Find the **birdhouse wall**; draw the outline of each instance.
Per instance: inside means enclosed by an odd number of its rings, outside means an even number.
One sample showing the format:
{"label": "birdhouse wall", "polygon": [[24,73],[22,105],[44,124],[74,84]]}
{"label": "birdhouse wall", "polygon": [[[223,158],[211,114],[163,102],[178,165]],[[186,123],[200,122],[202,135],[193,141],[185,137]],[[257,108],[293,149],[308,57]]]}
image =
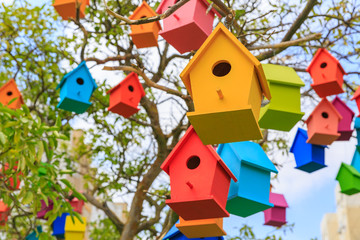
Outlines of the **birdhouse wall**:
{"label": "birdhouse wall", "polygon": [[[4,106],[8,106],[11,109],[17,109],[21,108],[22,102],[20,98],[21,98],[21,95],[20,95],[16,85],[10,83],[8,84],[2,88],[0,88],[0,103],[4,105]],[[10,101],[14,99],[15,98],[17,99],[10,104],[11,105],[8,105]]]}
{"label": "birdhouse wall", "polygon": [[129,106],[137,109],[139,103],[142,97],[142,90],[138,88],[139,84],[140,83],[136,83],[135,80],[130,79],[130,80],[123,81],[120,86],[118,86],[112,89],[110,93],[110,99],[109,108],[111,108],[115,106],[120,103],[122,103]]}
{"label": "birdhouse wall", "polygon": [[223,219],[221,218],[210,219],[194,220],[187,221],[179,217],[180,222],[175,226],[180,230],[180,232],[183,234],[188,238],[204,238],[211,237],[227,235],[223,229]]}
{"label": "birdhouse wall", "polygon": [[67,78],[60,91],[60,98],[68,97],[75,100],[82,102],[89,102],[89,100],[93,92],[94,88],[94,87],[91,80],[88,76],[88,75],[87,71],[85,67],[82,67],[75,73],[71,75]]}
{"label": "birdhouse wall", "polygon": [[319,55],[316,59],[313,59],[313,64],[311,68],[310,67],[309,72],[313,80],[314,85],[315,84],[319,84],[328,83],[326,82],[337,80],[337,70],[338,66],[337,62],[328,55],[323,53],[324,54]]}
{"label": "birdhouse wall", "polygon": [[83,240],[85,235],[85,233],[83,232],[65,232],[65,239],[68,240],[66,239],[77,240]]}
{"label": "birdhouse wall", "polygon": [[58,13],[63,19],[63,20],[67,20],[70,18],[76,19],[76,1],[82,2],[79,10],[79,16],[80,18],[84,18],[85,16],[85,10],[87,5],[89,5],[89,0],[55,0],[55,2],[53,5],[55,9]]}
{"label": "birdhouse wall", "polygon": [[337,175],[336,180],[338,180],[341,190],[341,192],[345,194],[350,195],[360,192],[360,174],[356,169],[349,165],[344,163],[342,163],[340,167],[339,171]]}
{"label": "birdhouse wall", "polygon": [[[350,110],[343,106],[339,101],[341,101],[340,99],[337,101],[333,101],[332,103],[334,107],[335,107],[342,117],[342,118],[339,123],[338,130],[339,132],[344,131],[352,131],[351,126],[352,121],[354,116],[354,113]],[[345,104],[344,102],[343,104]]]}
{"label": "birdhouse wall", "polygon": [[[222,205],[226,206],[227,197],[229,192],[230,182],[231,181],[233,181],[229,176],[228,174],[220,164],[218,161],[217,164],[214,177],[214,182],[213,180],[212,184],[211,194],[212,194],[217,197],[218,202]],[[222,185],[222,187],[219,187],[220,182]]]}
{"label": "birdhouse wall", "polygon": [[64,235],[65,231],[65,227],[66,219],[69,214],[70,213],[63,213],[61,216],[56,218],[52,224],[53,232],[52,236],[53,235],[56,236],[60,236]]}
{"label": "birdhouse wall", "polygon": [[[158,46],[158,42],[159,28],[157,24],[153,24],[152,26],[146,26],[143,30],[140,24],[139,29],[135,28],[130,35],[135,45],[138,49],[143,48]],[[133,26],[137,26],[139,25],[130,25]],[[142,25],[146,25],[148,24],[144,24]],[[152,23],[147,23],[150,24]]]}
{"label": "birdhouse wall", "polygon": [[269,82],[270,89],[272,98],[269,104],[270,109],[271,108],[292,112],[296,112],[296,113],[301,111],[301,104],[300,100],[301,96],[299,87],[295,86],[281,84],[274,82]]}

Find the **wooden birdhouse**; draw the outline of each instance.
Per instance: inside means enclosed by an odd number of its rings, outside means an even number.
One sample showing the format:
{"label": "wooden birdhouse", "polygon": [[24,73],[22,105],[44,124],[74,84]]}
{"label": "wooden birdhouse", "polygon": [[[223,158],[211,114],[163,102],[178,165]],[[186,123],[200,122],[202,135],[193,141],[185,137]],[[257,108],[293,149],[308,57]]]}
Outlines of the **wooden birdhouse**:
{"label": "wooden birdhouse", "polygon": [[280,227],[285,224],[287,223],[286,218],[286,208],[288,208],[288,205],[285,199],[284,195],[270,192],[270,202],[275,206],[271,208],[264,211],[265,222],[264,225],[267,225],[276,227]]}
{"label": "wooden birdhouse", "polygon": [[77,4],[79,4],[80,5],[79,10],[79,18],[84,18],[85,16],[85,12],[86,6],[90,4],[90,0],[55,0],[53,6],[58,13],[62,18],[63,20],[67,20],[70,18],[76,19],[77,9]]}
{"label": "wooden birdhouse", "polygon": [[264,94],[267,99],[271,99],[269,88],[261,64],[237,39],[222,23],[219,23],[215,29],[197,52],[183,71],[180,76],[192,98],[194,103],[195,111],[187,113],[188,118],[204,144],[214,144],[259,139],[263,138],[258,124],[261,102]]}
{"label": "wooden birdhouse", "polygon": [[[158,20],[154,22],[137,25],[130,25],[132,31],[130,35],[134,44],[138,48],[145,48],[149,47],[158,46],[158,38],[159,32],[162,28]],[[135,20],[139,20],[137,19],[152,17],[157,15],[147,3],[144,1],[133,13],[128,19]]]}
{"label": "wooden birdhouse", "polygon": [[64,238],[65,234],[65,225],[67,217],[68,216],[71,214],[67,213],[63,213],[62,215],[56,218],[52,224],[53,233],[52,235],[58,238]]}
{"label": "wooden birdhouse", "polygon": [[193,220],[187,221],[179,217],[179,223],[176,224],[176,226],[180,231],[183,234],[188,238],[198,238],[215,237],[222,236],[226,235],[226,233],[223,229],[223,218],[215,218],[209,219]]}
{"label": "wooden birdhouse", "polygon": [[321,47],[316,53],[312,61],[306,70],[308,72],[309,72],[313,80],[313,84],[310,85],[315,91],[319,97],[324,98],[324,97],[336,94],[343,93],[342,84],[343,86],[343,75],[346,74],[344,70],[337,59],[333,56],[325,49]]}
{"label": "wooden birdhouse", "polygon": [[65,239],[78,240],[83,240],[85,235],[86,227],[86,219],[87,218],[83,217],[82,218],[83,223],[81,223],[79,219],[75,217],[71,218],[71,216],[67,216],[66,218],[65,229]]}
{"label": "wooden birdhouse", "polygon": [[19,109],[24,103],[21,93],[18,88],[14,79],[10,79],[8,82],[3,85],[0,89],[0,103],[4,105],[4,106],[8,106],[11,109]]}
{"label": "wooden birdhouse", "polygon": [[352,195],[360,192],[360,174],[354,167],[343,162],[342,162],[338,173],[336,177],[336,179],[339,183],[340,187],[342,193],[349,195]]}
{"label": "wooden birdhouse", "polygon": [[360,117],[356,117],[355,120],[354,128],[355,128],[357,134],[356,138],[357,137],[358,144],[356,145],[360,145]]}
{"label": "wooden birdhouse", "polygon": [[221,159],[212,146],[205,146],[201,141],[191,125],[182,138],[175,147],[161,166],[161,169],[170,175],[171,199],[165,201],[175,212],[185,220],[194,220],[214,218],[228,217],[229,213],[225,210],[228,191],[231,179],[237,182],[236,178]]}
{"label": "wooden birdhouse", "polygon": [[42,219],[46,219],[45,217],[46,213],[52,210],[54,205],[53,206],[53,201],[50,199],[48,199],[48,203],[47,203],[43,200],[40,201],[41,205],[40,211],[37,214],[37,218]]}
{"label": "wooden birdhouse", "polygon": [[38,240],[39,238],[40,233],[42,233],[42,228],[43,227],[39,226],[35,229],[37,230],[35,230],[26,237],[25,240]]}
{"label": "wooden birdhouse", "polygon": [[10,213],[10,209],[4,202],[0,200],[0,226],[4,226],[8,220],[8,217]]}
{"label": "wooden birdhouse", "polygon": [[284,66],[269,64],[263,64],[262,66],[269,85],[272,98],[269,104],[261,108],[260,113],[259,124],[261,128],[285,131],[290,131],[305,113],[301,112],[300,92],[300,88],[305,85],[293,68]]}
{"label": "wooden birdhouse", "polygon": [[[360,87],[358,87],[353,96],[351,99],[351,100],[355,100],[359,111],[360,113]],[[358,115],[359,117],[360,115],[360,114]]]}
{"label": "wooden birdhouse", "polygon": [[[211,33],[213,29],[213,23],[215,15],[221,16],[213,7],[208,13],[207,10],[210,4],[205,0],[190,0],[171,15],[163,20],[163,30],[159,34],[171,45],[182,54],[190,51],[199,49],[204,42]],[[163,13],[171,6],[177,3],[178,0],[162,0],[156,11],[159,15]]]}
{"label": "wooden birdhouse", "polygon": [[333,105],[325,98],[323,98],[313,111],[305,122],[307,125],[308,131],[308,138],[307,143],[319,145],[329,145],[339,137],[341,133],[338,133],[339,122],[341,121],[342,117]]}
{"label": "wooden birdhouse", "polygon": [[110,94],[110,102],[108,110],[114,113],[121,115],[126,118],[128,118],[139,111],[138,105],[142,97],[144,97],[145,93],[143,88],[136,73],[132,72],[121,82],[116,86],[108,91],[108,94]]}
{"label": "wooden birdhouse", "polygon": [[237,216],[246,217],[274,206],[269,202],[270,182],[271,172],[276,173],[278,172],[259,144],[253,142],[245,141],[246,142],[241,142],[221,144],[218,148],[218,153],[225,163],[238,179],[237,183],[231,181],[226,209],[229,213]]}
{"label": "wooden birdhouse", "polygon": [[90,72],[86,65],[84,60],[79,66],[69,73],[64,76],[59,84],[56,89],[60,89],[60,103],[56,106],[61,109],[74,112],[79,114],[84,112],[92,105],[89,101],[91,96],[97,87],[97,85],[95,81],[92,77]]}
{"label": "wooden birdhouse", "polygon": [[338,133],[340,133],[340,137],[335,141],[347,141],[351,138],[353,130],[352,128],[351,130],[351,124],[353,120],[355,114],[337,95],[334,100],[331,102],[332,104],[340,114],[342,117],[341,121],[339,123],[338,129]]}
{"label": "wooden birdhouse", "polygon": [[313,172],[327,166],[324,164],[325,158],[325,146],[319,145],[315,145],[307,143],[306,141],[308,137],[306,131],[300,128],[298,128],[297,132],[291,147],[290,152],[294,154],[295,159],[296,163],[296,168],[309,173]]}
{"label": "wooden birdhouse", "polygon": [[71,206],[72,206],[74,211],[79,212],[77,213],[82,214],[82,210],[84,205],[84,201],[83,200],[79,200],[79,199],[75,197],[76,198],[73,198],[70,202]]}
{"label": "wooden birdhouse", "polygon": [[[13,167],[12,170],[10,168],[8,163],[7,162],[4,166],[4,169],[2,170],[2,174],[7,178],[6,183],[8,190],[19,190],[20,188],[21,181],[20,179],[20,175],[22,175],[22,173],[17,171],[18,167],[16,166]],[[2,178],[1,176],[0,179]]]}
{"label": "wooden birdhouse", "polygon": [[360,171],[360,147],[358,144],[355,149],[355,151],[352,159],[351,166],[353,166],[359,173]]}
{"label": "wooden birdhouse", "polygon": [[[189,238],[188,238],[182,233],[179,230],[176,226],[178,223],[179,225],[179,221],[174,225],[165,236],[163,239],[164,240],[190,240]],[[224,240],[224,238],[222,237],[205,237],[203,238],[192,238],[190,239],[193,240]]]}

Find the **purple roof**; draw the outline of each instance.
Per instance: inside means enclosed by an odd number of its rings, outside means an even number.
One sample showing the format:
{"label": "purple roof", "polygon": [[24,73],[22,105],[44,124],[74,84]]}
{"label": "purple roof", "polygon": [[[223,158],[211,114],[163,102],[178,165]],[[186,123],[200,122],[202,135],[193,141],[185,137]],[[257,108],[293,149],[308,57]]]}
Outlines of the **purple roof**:
{"label": "purple roof", "polygon": [[271,192],[270,191],[270,195],[269,199],[270,203],[273,203],[275,207],[282,207],[287,208],[288,206],[288,205],[285,199],[284,195]]}

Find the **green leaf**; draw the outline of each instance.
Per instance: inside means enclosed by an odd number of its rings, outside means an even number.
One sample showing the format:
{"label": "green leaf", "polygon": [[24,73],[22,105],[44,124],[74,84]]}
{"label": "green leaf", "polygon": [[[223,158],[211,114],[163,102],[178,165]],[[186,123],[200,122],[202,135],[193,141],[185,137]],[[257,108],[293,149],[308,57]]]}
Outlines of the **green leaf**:
{"label": "green leaf", "polygon": [[7,139],[6,135],[2,132],[0,132],[0,140],[3,145],[5,145],[7,141]]}
{"label": "green leaf", "polygon": [[26,192],[26,193],[23,199],[22,198],[22,203],[24,204],[28,204],[32,202],[33,200],[34,195],[33,194],[31,191],[30,191]]}

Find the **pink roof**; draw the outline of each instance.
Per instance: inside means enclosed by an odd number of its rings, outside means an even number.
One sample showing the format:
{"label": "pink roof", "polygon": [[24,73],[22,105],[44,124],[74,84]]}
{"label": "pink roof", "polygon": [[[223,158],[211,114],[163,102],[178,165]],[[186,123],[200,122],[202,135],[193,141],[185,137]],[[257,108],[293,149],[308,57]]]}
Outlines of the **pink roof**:
{"label": "pink roof", "polygon": [[338,59],[336,58],[332,55],[331,55],[329,51],[324,48],[320,48],[316,53],[313,58],[309,66],[307,67],[306,71],[309,72],[310,70],[310,68],[312,68],[315,61],[317,57],[318,57],[322,54],[324,54],[330,57],[333,61],[337,63],[338,66],[343,73],[344,74],[346,75],[347,74],[341,65]]}
{"label": "pink roof", "polygon": [[334,111],[333,112],[337,115],[340,120],[342,119],[342,116],[341,115],[334,106],[334,105],[329,102],[326,97],[322,99],[318,105],[317,105],[308,118],[305,122],[306,123],[308,123],[312,117],[315,112],[320,108],[321,108],[321,106],[325,104],[325,105],[329,105],[330,109]]}
{"label": "pink roof", "polygon": [[284,196],[284,195],[271,192],[270,193],[269,202],[274,204],[274,206],[279,207],[289,208],[288,207],[288,205]]}
{"label": "pink roof", "polygon": [[353,100],[359,97],[360,95],[360,87],[358,87],[353,96],[351,99],[352,100]]}

